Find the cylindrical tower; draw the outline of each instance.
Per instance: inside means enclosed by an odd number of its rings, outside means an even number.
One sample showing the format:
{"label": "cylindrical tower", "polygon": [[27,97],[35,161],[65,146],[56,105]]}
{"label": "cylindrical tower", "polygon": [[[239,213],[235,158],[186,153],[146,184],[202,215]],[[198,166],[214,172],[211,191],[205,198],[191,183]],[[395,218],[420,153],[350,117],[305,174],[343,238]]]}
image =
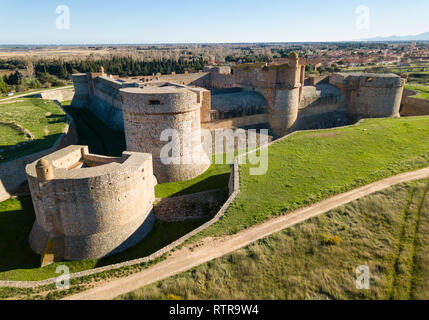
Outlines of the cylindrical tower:
{"label": "cylindrical tower", "polygon": [[126,88],[120,89],[127,147],[127,150],[149,153],[153,155],[154,173],[160,183],[186,180],[194,178],[207,170],[210,164],[207,154],[204,152],[201,141],[201,129],[200,112],[202,100],[199,94],[183,87],[169,86],[161,87],[149,86],[145,88]]}
{"label": "cylindrical tower", "polygon": [[90,102],[90,96],[88,82],[88,78],[87,74],[82,73],[84,74],[73,74],[72,77],[74,85],[75,93],[73,100],[71,105],[76,108],[84,108],[89,106]]}

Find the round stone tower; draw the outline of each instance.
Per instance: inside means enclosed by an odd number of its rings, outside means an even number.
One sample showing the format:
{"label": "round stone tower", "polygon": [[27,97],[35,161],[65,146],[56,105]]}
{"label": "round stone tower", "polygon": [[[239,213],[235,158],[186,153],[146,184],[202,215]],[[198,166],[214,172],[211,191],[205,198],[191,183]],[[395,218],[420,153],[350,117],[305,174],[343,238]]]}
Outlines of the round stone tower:
{"label": "round stone tower", "polygon": [[275,100],[269,111],[268,117],[270,125],[273,130],[277,135],[281,136],[294,129],[297,120],[299,108],[300,90],[301,84],[300,80],[301,68],[298,55],[293,51],[289,56],[289,62],[287,65],[279,66],[272,66],[271,69],[277,69],[276,80],[274,85],[275,91]]}
{"label": "round stone tower", "polygon": [[186,180],[191,179],[205,172],[210,165],[210,161],[202,146],[201,139],[201,128],[200,111],[202,103],[202,97],[200,93],[183,87],[172,85],[165,85],[160,87],[152,86],[141,88],[125,88],[120,90],[127,147],[127,150],[148,153],[152,154],[153,158],[154,173],[160,183]]}

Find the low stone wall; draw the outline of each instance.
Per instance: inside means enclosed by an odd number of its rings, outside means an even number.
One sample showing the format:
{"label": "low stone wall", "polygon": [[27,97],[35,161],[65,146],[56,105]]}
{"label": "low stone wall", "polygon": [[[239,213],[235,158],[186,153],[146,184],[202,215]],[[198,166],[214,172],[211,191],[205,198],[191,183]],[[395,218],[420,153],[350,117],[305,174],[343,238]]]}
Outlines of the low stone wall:
{"label": "low stone wall", "polygon": [[154,206],[154,212],[157,219],[161,221],[170,222],[174,222],[200,218],[213,217],[225,201],[225,198],[229,196],[222,190],[215,190],[204,192],[181,196],[162,199],[158,199]]}
{"label": "low stone wall", "polygon": [[0,165],[0,202],[7,200],[11,197],[14,191],[27,181],[25,167],[36,160],[65,147],[72,144],[76,144],[78,139],[74,123],[70,116],[68,116],[68,123],[65,128],[64,131],[51,148],[14,160],[1,164]]}
{"label": "low stone wall", "polygon": [[65,101],[69,101],[73,99],[74,95],[74,89],[60,89],[56,90],[48,90],[39,94],[35,95],[36,98],[39,98],[47,100],[54,100],[62,102]]}
{"label": "low stone wall", "polygon": [[[406,96],[403,100],[403,105],[400,112],[401,116],[420,116],[429,115],[429,100],[425,99],[418,98],[411,96]],[[407,90],[410,91],[412,90]]]}

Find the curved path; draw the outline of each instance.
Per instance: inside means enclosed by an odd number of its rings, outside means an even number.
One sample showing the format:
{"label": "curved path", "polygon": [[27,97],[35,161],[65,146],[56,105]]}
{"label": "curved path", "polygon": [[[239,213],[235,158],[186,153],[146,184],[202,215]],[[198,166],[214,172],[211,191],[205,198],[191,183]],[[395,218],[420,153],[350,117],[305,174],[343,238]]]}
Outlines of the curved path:
{"label": "curved path", "polygon": [[144,286],[167,278],[188,270],[199,265],[225,255],[284,229],[324,213],[355,200],[390,187],[397,184],[429,178],[429,167],[427,168],[394,176],[342,194],[332,197],[310,206],[296,210],[284,216],[274,218],[233,235],[207,241],[204,241],[202,245],[190,251],[190,247],[186,247],[176,252],[165,260],[140,272],[124,278],[114,279],[83,292],[66,298],[68,300],[103,300],[115,298],[122,294],[130,292]]}

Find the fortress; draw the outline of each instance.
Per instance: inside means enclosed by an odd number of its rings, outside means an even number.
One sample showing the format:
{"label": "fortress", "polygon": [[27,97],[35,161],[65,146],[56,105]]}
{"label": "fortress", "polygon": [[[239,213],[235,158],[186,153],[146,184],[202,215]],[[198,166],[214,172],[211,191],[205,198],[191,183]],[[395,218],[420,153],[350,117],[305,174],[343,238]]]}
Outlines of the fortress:
{"label": "fortress", "polygon": [[[121,251],[135,244],[145,237],[152,227],[153,221],[154,186],[158,183],[187,180],[198,176],[208,169],[210,161],[202,145],[202,129],[270,127],[272,135],[279,137],[295,130],[326,128],[349,124],[362,118],[377,117],[399,117],[402,94],[406,80],[394,74],[339,73],[320,79],[305,76],[305,67],[299,64],[298,55],[292,53],[287,64],[280,65],[263,63],[239,65],[232,69],[228,67],[206,67],[203,72],[193,73],[148,76],[130,79],[123,79],[105,74],[102,67],[99,73],[73,74],[75,89],[72,108],[87,108],[108,126],[125,133],[127,149],[122,158],[103,157],[90,154],[87,147],[72,146],[54,153],[26,167],[27,174],[37,218],[30,237],[32,249],[44,257],[51,255],[56,260],[75,260],[101,257]],[[169,129],[174,133],[164,136]],[[163,148],[170,145],[167,154]]]}

